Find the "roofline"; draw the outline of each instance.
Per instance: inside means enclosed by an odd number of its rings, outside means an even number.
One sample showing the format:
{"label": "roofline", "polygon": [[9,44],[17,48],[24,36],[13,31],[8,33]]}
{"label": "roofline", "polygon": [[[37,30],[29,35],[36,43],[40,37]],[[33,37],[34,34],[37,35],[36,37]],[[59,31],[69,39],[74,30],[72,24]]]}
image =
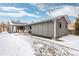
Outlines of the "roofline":
{"label": "roofline", "polygon": [[21,26],[27,26],[37,24],[49,22],[54,22],[52,21],[57,20],[58,17],[65,17],[65,18],[67,22],[68,23],[72,22],[70,21],[68,16],[66,15],[62,15],[60,16],[51,18],[41,21],[32,23],[26,24],[14,24],[10,21],[9,20],[10,25]]}
{"label": "roofline", "polygon": [[27,25],[21,24],[10,24],[13,26],[25,26]]}
{"label": "roofline", "polygon": [[9,20],[9,25],[20,26],[26,26],[28,24],[22,23],[24,24],[20,23],[22,24],[15,24],[10,21]]}
{"label": "roofline", "polygon": [[[28,24],[28,25],[32,25],[37,24],[49,22],[56,20],[57,20],[58,17],[65,17],[65,19],[67,22],[68,23],[72,22],[70,21],[68,16],[66,15],[61,15],[61,16],[50,18],[47,20],[42,21],[33,23]],[[49,21],[49,19],[50,19],[50,20]]]}
{"label": "roofline", "polygon": [[37,24],[49,22],[53,22],[52,18],[51,20],[46,20],[38,22],[28,24],[28,25],[32,25]]}

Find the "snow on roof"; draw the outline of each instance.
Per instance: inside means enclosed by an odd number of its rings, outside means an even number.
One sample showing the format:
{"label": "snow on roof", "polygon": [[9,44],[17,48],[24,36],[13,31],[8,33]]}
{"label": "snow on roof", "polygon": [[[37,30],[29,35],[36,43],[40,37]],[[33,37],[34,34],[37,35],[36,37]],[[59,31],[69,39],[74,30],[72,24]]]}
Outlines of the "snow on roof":
{"label": "snow on roof", "polygon": [[27,23],[17,22],[15,22],[9,21],[9,24],[12,25],[23,26],[27,25]]}

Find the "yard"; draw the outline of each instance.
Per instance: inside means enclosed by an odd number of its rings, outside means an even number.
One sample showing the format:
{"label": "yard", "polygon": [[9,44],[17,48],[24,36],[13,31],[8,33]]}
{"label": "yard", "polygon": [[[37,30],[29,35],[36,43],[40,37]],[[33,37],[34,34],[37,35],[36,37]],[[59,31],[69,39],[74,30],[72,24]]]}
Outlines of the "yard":
{"label": "yard", "polygon": [[2,32],[4,33],[0,33],[0,56],[4,56],[2,55],[7,56],[19,56],[17,55],[22,56],[33,56],[34,51],[33,50],[33,49],[30,43],[29,44],[29,40],[25,40],[27,41],[23,40],[26,38],[21,36],[17,36],[14,34],[10,34],[6,32]]}
{"label": "yard", "polygon": [[79,55],[79,37],[78,36],[70,35],[64,36],[60,38],[59,37],[60,41],[58,41],[51,39],[39,37],[25,34],[21,34],[15,33],[16,34],[12,33],[3,32],[1,33],[0,34],[0,56],[47,56],[45,55],[50,56],[67,56],[65,55],[69,56],[74,55]]}

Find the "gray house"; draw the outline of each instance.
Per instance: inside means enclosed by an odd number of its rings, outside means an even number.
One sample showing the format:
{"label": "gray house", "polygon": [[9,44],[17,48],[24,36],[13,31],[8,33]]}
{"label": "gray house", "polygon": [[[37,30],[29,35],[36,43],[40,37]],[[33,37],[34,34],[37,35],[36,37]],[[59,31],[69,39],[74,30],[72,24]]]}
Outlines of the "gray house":
{"label": "gray house", "polygon": [[67,28],[69,21],[70,23],[68,16],[66,15],[62,16],[60,16],[46,20],[45,21],[37,22],[26,25],[26,30],[31,34],[42,36],[47,37],[53,38],[57,38],[68,34],[68,28],[67,30],[68,26]]}
{"label": "gray house", "polygon": [[23,23],[19,22],[21,23],[15,22],[11,22],[10,20],[9,25],[9,32],[16,33],[18,33],[23,32],[21,33],[26,32],[29,34],[31,34],[41,36],[52,38],[57,38],[68,34],[68,23],[70,23],[70,21],[67,15],[63,15],[65,16],[60,16],[48,19],[43,20],[45,21],[36,22],[28,24],[27,23]]}

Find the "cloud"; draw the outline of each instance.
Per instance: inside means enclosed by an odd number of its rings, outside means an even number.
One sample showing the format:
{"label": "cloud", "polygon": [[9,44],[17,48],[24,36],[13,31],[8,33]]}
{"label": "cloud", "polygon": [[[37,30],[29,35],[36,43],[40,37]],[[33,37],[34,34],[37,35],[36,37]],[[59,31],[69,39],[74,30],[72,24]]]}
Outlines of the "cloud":
{"label": "cloud", "polygon": [[0,16],[5,16],[16,17],[21,17],[26,16],[35,17],[39,17],[41,16],[37,16],[33,14],[27,13],[23,11],[24,12],[14,13],[0,13]]}
{"label": "cloud", "polygon": [[[0,16],[4,16],[17,17],[21,17],[25,16],[36,17],[41,17],[34,14],[29,13],[25,11],[24,12],[24,8],[20,8],[12,7],[0,7],[0,10],[6,11],[10,11],[6,13],[2,12],[0,12]],[[13,13],[14,12],[9,12],[12,11],[17,11]]]}
{"label": "cloud", "polygon": [[37,4],[37,8],[42,11],[45,11],[45,6],[46,8],[45,4]]}
{"label": "cloud", "polygon": [[44,11],[48,10],[52,9],[52,10],[61,8],[62,7],[66,5],[64,4],[59,3],[61,4],[58,3],[31,3],[31,5],[33,5],[37,7],[39,9],[37,10]]}
{"label": "cloud", "polygon": [[35,13],[35,14],[39,15],[40,14],[37,10]]}
{"label": "cloud", "polygon": [[33,5],[37,7],[39,11],[45,11],[46,9],[45,10],[46,4],[44,3],[31,3],[31,5]]}
{"label": "cloud", "polygon": [[66,6],[62,8],[57,10],[47,12],[47,15],[54,17],[54,16],[65,15],[72,16],[76,17],[77,15],[78,13],[79,15],[79,7],[75,6]]}
{"label": "cloud", "polygon": [[0,9],[6,11],[10,11],[15,10],[13,11],[18,11],[25,10],[23,8],[19,8],[13,7],[0,7]]}

